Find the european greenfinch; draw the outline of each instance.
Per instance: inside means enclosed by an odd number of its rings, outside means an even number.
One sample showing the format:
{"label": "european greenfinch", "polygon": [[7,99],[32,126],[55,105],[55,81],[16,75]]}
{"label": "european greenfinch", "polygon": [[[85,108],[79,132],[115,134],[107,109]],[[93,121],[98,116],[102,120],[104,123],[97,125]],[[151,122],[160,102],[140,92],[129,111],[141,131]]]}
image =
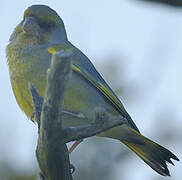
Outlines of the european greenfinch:
{"label": "european greenfinch", "polygon": [[170,163],[173,164],[172,159],[179,161],[179,159],[171,152],[160,145],[141,135],[137,127],[123,106],[122,103],[95,68],[89,59],[77,48],[68,41],[63,21],[55,11],[49,7],[44,5],[33,5],[25,10],[23,19],[20,24],[18,24],[11,36],[10,41],[7,47],[7,55],[11,82],[13,90],[17,103],[29,119],[34,110],[31,96],[28,84],[30,82],[34,85],[41,97],[44,97],[46,86],[46,74],[51,62],[51,55],[55,52],[72,48],[73,52],[72,61],[72,75],[69,81],[65,92],[64,101],[64,106],[63,111],[65,115],[63,121],[63,126],[73,126],[90,123],[95,119],[95,108],[102,107],[110,117],[117,115],[122,115],[127,121],[122,125],[111,129],[98,135],[99,136],[107,137],[119,140],[135,153],[155,171],[164,176],[170,176],[170,174],[166,163]]}

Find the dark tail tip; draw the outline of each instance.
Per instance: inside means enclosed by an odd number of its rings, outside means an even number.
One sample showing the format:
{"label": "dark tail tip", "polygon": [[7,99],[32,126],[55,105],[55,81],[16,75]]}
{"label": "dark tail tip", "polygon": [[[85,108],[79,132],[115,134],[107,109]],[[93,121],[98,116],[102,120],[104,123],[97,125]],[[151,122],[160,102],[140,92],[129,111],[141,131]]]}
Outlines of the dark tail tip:
{"label": "dark tail tip", "polygon": [[154,152],[156,153],[150,153],[149,158],[147,160],[143,160],[148,164],[149,164],[149,166],[161,175],[164,176],[170,176],[170,173],[167,166],[167,163],[174,165],[174,164],[171,159],[178,161],[180,160],[171,152],[165,148],[159,145],[157,145],[157,148],[158,150]]}
{"label": "dark tail tip", "polygon": [[168,163],[174,165],[174,164],[171,159],[178,161],[180,160],[171,152],[167,149],[158,144],[143,136],[133,129],[131,128],[128,130],[130,130],[126,137],[127,141],[125,140],[121,140],[122,142],[134,152],[145,162],[154,170],[158,173],[163,176],[170,176],[170,173],[167,166]]}
{"label": "dark tail tip", "polygon": [[145,142],[139,144],[135,143],[134,144],[123,141],[122,142],[126,145],[133,151],[142,159],[155,171],[161,175],[164,176],[170,176],[170,173],[167,166],[168,163],[174,165],[174,164],[171,159],[178,161],[180,160],[171,152],[165,148],[145,138]]}

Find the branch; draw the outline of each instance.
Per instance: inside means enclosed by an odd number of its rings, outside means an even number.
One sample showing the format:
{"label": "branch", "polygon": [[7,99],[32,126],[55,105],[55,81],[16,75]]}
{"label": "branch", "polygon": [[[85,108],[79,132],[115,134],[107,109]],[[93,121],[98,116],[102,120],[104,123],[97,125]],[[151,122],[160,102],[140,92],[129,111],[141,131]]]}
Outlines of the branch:
{"label": "branch", "polygon": [[[71,49],[68,51],[60,51],[52,55],[51,68],[48,70],[47,87],[43,104],[42,108],[42,103],[43,99],[39,95],[34,86],[30,82],[29,85],[34,105],[35,115],[36,121],[40,124],[39,129],[39,135],[37,148],[36,153],[38,162],[44,178],[46,180],[72,180],[72,176],[70,171],[71,167],[69,159],[69,155],[68,150],[65,143],[76,140],[78,140],[92,136],[107,130],[116,126],[122,125],[126,120],[124,117],[120,116],[109,118],[106,111],[100,107],[95,110],[95,122],[88,124],[79,126],[64,128],[62,126],[62,118],[64,113],[63,108],[63,103],[64,95],[66,84],[69,79],[71,72],[71,61],[72,53]],[[66,115],[69,117],[69,114]]]}
{"label": "branch", "polygon": [[65,143],[62,143],[60,135],[62,135],[62,123],[60,118],[60,112],[62,112],[63,101],[66,84],[70,75],[71,71],[71,55],[72,53],[70,49],[68,52],[61,51],[54,54],[52,57],[50,70],[48,71],[47,86],[41,115],[40,124],[40,131],[39,135],[37,148],[36,153],[38,162],[44,178],[46,180],[72,180],[72,176],[70,171],[71,165],[70,167],[69,155],[67,147]]}
{"label": "branch", "polygon": [[40,119],[42,108],[43,102],[43,98],[39,96],[39,95],[32,83],[29,82],[29,88],[31,93],[34,106],[35,113],[34,111],[33,116],[31,119],[33,118],[34,121],[38,123],[38,130],[40,130]]}
{"label": "branch", "polygon": [[178,8],[182,7],[182,0],[139,0],[137,1],[142,1],[148,3],[155,3],[167,5],[175,7],[180,7]]}
{"label": "branch", "polygon": [[104,109],[100,108],[96,110],[95,115],[96,115],[95,122],[89,124],[78,126],[73,127],[65,128],[63,130],[65,134],[64,143],[66,143],[72,141],[78,140],[93,136],[109,129],[123,124],[126,120],[124,117],[120,116],[116,116],[109,118],[108,119],[107,114]]}

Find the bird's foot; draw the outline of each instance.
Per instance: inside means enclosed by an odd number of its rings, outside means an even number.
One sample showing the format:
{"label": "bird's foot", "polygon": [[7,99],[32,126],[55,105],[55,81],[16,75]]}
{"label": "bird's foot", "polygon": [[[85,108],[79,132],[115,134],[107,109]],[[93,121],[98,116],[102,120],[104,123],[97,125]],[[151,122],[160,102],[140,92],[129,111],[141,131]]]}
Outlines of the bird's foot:
{"label": "bird's foot", "polygon": [[41,180],[45,180],[45,178],[42,172],[40,172],[39,175]]}
{"label": "bird's foot", "polygon": [[75,141],[71,147],[69,149],[69,153],[70,153],[84,140],[80,139],[82,140]]}
{"label": "bird's foot", "polygon": [[74,165],[70,164],[70,171],[72,175],[75,171],[75,169]]}

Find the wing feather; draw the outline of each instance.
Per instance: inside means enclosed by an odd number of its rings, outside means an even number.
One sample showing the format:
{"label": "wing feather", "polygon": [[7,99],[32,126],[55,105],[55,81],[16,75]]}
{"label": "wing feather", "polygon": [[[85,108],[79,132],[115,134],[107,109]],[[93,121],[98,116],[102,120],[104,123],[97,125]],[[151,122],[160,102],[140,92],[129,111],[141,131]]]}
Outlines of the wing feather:
{"label": "wing feather", "polygon": [[60,49],[64,49],[65,51],[71,48],[73,49],[73,56],[74,62],[73,60],[72,68],[73,72],[77,73],[81,76],[86,80],[100,92],[103,96],[105,98],[112,104],[121,115],[127,119],[128,123],[129,126],[139,132],[138,128],[137,127],[131,118],[118,98],[104,80],[101,76],[97,71],[90,61],[80,50],[75,47],[70,43],[68,44],[56,44],[49,47],[48,50],[51,54],[54,54],[56,52],[62,50]]}

